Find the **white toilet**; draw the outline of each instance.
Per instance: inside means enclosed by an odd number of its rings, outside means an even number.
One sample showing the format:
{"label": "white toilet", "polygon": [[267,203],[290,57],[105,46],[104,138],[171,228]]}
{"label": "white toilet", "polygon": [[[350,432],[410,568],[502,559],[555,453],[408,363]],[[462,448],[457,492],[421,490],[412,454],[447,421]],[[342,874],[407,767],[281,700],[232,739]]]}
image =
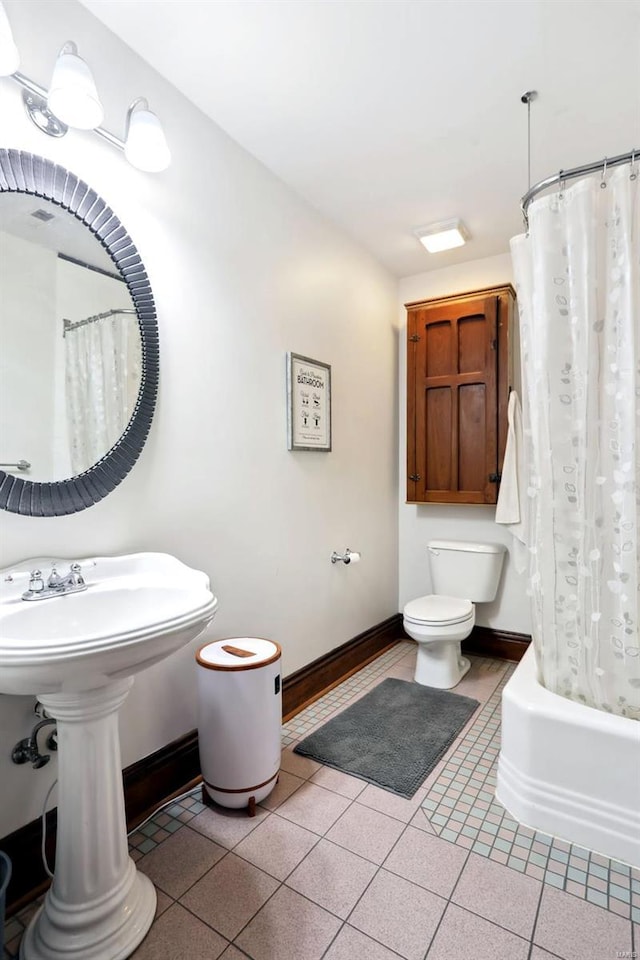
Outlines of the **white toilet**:
{"label": "white toilet", "polygon": [[482,543],[448,540],[435,540],[428,543],[429,560],[434,594],[420,597],[407,603],[403,612],[403,622],[406,633],[419,644],[414,681],[421,684],[442,689],[453,688],[470,668],[469,660],[461,655],[461,641],[470,635],[475,622],[475,602],[491,602],[496,595],[506,548],[499,543]]}

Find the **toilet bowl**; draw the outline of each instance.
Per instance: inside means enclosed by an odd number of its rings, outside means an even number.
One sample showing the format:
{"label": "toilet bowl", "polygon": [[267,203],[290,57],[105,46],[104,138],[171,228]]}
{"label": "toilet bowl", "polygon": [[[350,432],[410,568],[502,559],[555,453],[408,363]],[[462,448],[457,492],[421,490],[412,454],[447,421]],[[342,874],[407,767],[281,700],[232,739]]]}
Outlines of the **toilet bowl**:
{"label": "toilet bowl", "polygon": [[[403,612],[403,623],[406,633],[418,643],[415,677],[417,683],[442,689],[449,689],[456,686],[469,669],[470,661],[461,655],[461,641],[469,636],[475,624],[475,606],[473,601],[484,602],[495,598],[503,562],[505,549],[502,544],[474,543],[463,541],[431,541],[428,545],[433,584],[438,591],[446,586],[448,590],[423,596],[406,603]],[[461,596],[463,590],[467,595]]]}
{"label": "toilet bowl", "polygon": [[415,681],[421,684],[443,689],[449,689],[455,686],[469,669],[470,661],[461,655],[461,641],[469,636],[475,623],[475,607],[469,600],[446,596],[428,595],[411,601],[404,608],[404,628],[408,635],[419,644],[415,672]]}

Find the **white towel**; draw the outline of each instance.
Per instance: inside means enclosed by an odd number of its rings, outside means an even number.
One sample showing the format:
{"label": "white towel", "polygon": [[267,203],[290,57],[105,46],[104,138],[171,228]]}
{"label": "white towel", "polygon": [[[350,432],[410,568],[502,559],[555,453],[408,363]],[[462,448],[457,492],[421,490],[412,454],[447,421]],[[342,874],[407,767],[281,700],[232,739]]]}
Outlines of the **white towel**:
{"label": "white towel", "polygon": [[526,533],[526,483],[522,413],[519,399],[516,392],[512,390],[509,397],[508,410],[508,433],[495,518],[495,522],[509,526],[509,531],[514,537],[513,552],[516,569],[518,573],[524,572],[527,563],[528,547]]}

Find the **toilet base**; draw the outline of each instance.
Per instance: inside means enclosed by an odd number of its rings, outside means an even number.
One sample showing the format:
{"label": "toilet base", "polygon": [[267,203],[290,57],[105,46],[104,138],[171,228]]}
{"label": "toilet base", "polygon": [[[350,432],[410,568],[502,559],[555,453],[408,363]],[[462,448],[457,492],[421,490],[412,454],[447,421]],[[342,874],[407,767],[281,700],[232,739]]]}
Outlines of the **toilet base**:
{"label": "toilet base", "polygon": [[440,689],[451,689],[458,684],[470,668],[470,661],[461,655],[461,643],[449,640],[440,642],[418,642],[418,650],[414,680],[419,684]]}

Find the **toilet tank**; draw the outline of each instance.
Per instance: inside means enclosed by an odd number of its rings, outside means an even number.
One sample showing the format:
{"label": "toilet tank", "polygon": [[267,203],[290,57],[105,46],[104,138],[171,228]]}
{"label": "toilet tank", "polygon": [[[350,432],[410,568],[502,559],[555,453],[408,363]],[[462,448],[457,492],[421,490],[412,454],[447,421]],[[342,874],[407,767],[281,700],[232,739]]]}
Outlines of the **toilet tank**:
{"label": "toilet tank", "polygon": [[506,549],[503,544],[487,542],[471,542],[451,540],[433,540],[428,543],[429,562],[434,593],[470,600],[477,603],[492,601],[496,595]]}

